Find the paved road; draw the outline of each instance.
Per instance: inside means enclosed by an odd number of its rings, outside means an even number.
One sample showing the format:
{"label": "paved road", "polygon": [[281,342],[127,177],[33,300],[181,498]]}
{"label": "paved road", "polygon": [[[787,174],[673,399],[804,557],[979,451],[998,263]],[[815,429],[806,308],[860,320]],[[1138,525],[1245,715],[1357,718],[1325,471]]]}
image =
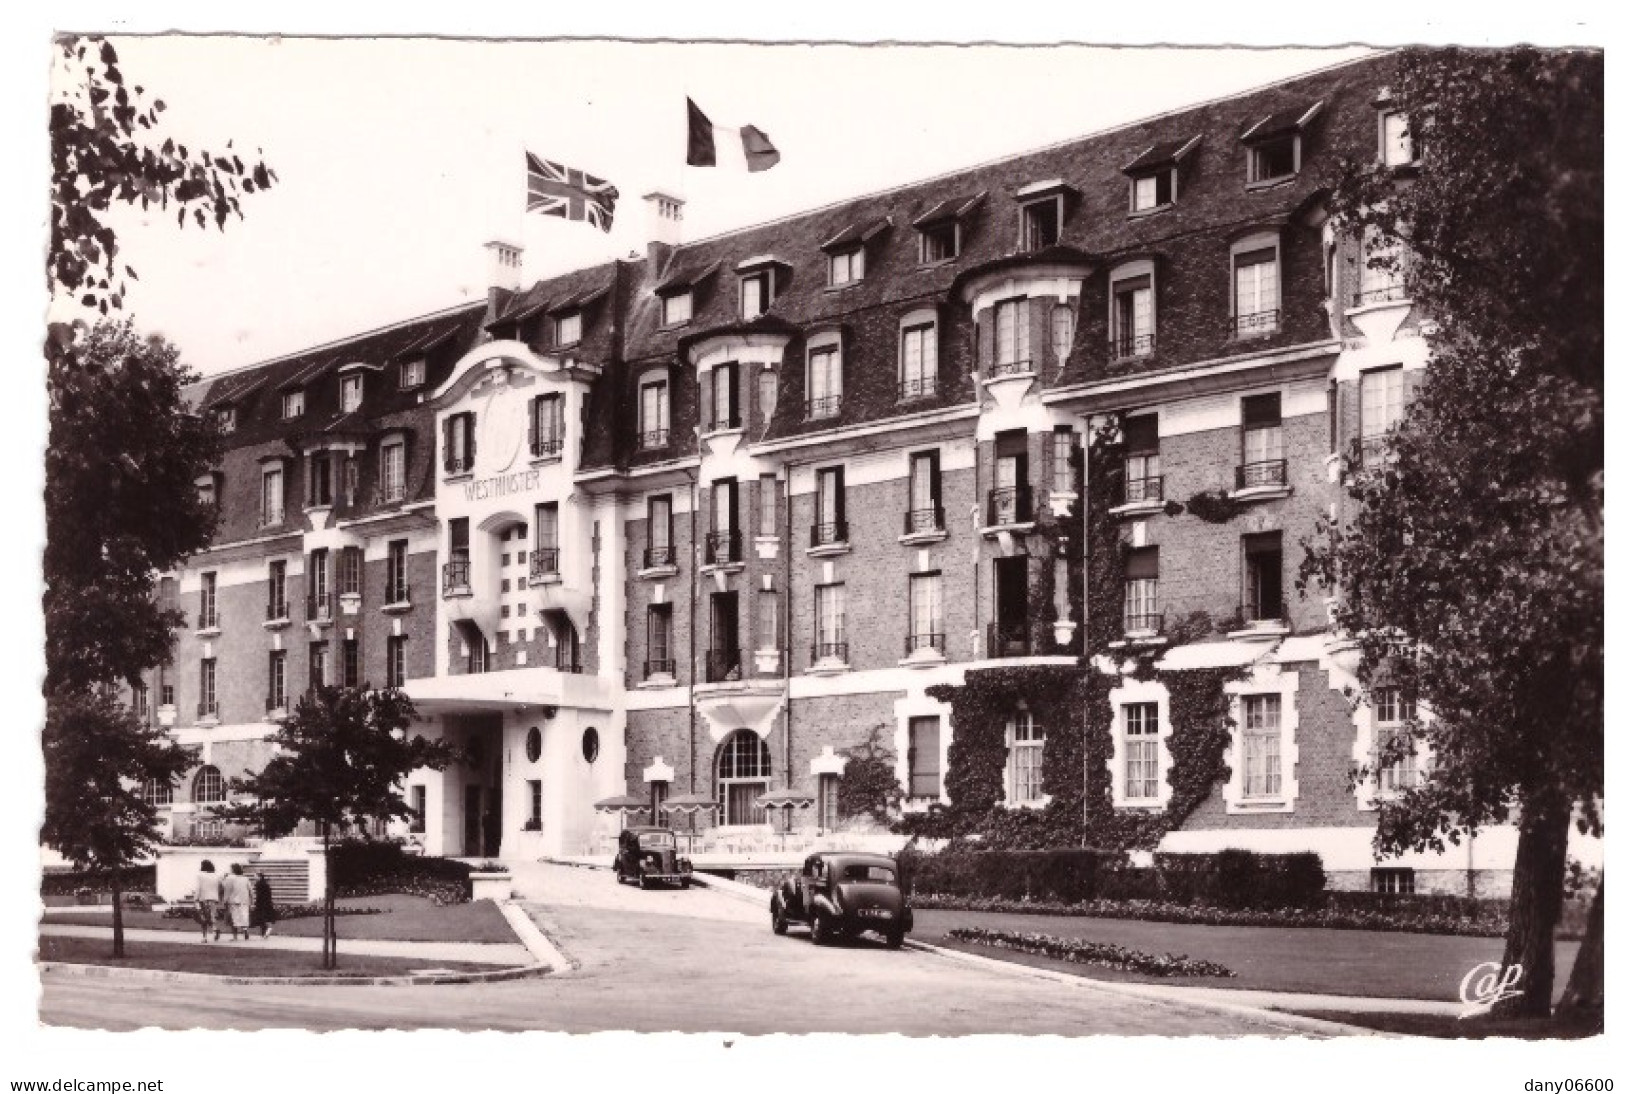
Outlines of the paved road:
{"label": "paved road", "polygon": [[658,892],[618,886],[606,873],[562,866],[530,866],[515,877],[540,925],[577,965],[557,976],[499,984],[425,987],[230,987],[175,982],[154,993],[151,984],[46,976],[40,1014],[46,1024],[99,1028],[437,1028],[568,1031],[823,1032],[934,1034],[1011,1033],[1030,1034],[1284,1035],[1298,1032],[1258,1019],[1127,998],[1095,989],[1021,978],[919,952],[886,950],[879,942],[814,948],[800,930],[783,939],[771,934],[763,911],[718,893],[701,890]]}

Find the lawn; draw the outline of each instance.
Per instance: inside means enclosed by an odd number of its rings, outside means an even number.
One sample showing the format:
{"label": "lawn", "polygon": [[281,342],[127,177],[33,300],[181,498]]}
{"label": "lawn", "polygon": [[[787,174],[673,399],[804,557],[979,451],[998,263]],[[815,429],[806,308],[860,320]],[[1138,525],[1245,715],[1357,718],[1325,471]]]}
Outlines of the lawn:
{"label": "lawn", "polygon": [[[338,905],[384,909],[379,914],[341,916],[336,920],[339,939],[406,941],[437,941],[511,943],[518,941],[500,910],[490,900],[438,906],[423,898],[399,893],[337,900]],[[199,932],[198,924],[194,920],[169,918],[160,913],[126,909],[123,919],[126,928]],[[111,926],[112,910],[80,913],[54,912],[48,909],[42,919],[42,923]],[[275,935],[319,938],[323,932],[320,916],[279,921],[274,928]]]}
{"label": "lawn", "polygon": [[117,967],[242,976],[398,976],[422,971],[491,972],[490,964],[386,957],[341,952],[337,972],[322,970],[320,953],[257,947],[252,942],[214,946],[126,941],[126,958],[117,961],[111,957],[111,939],[45,936],[39,938],[40,960]]}
{"label": "lawn", "polygon": [[[966,952],[1098,979],[1218,988],[1450,1001],[1458,1001],[1460,981],[1477,963],[1500,960],[1503,945],[1500,939],[1310,928],[1228,927],[1062,916],[916,910],[914,939]],[[1236,973],[1234,978],[1153,977],[964,944],[944,938],[951,928],[971,926],[1051,935],[1120,945],[1157,954],[1170,953],[1220,963]],[[1565,985],[1579,943],[1559,942],[1556,947],[1557,983]]]}

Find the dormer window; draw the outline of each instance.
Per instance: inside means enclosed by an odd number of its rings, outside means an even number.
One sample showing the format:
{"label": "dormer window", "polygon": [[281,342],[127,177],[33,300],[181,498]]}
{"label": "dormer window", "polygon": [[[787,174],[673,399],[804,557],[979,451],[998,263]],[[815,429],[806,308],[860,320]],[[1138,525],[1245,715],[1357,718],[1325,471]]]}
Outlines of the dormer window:
{"label": "dormer window", "polygon": [[213,473],[208,473],[197,478],[194,483],[196,488],[199,501],[202,505],[211,507],[216,504],[218,495],[216,479]]}
{"label": "dormer window", "polygon": [[221,433],[231,433],[235,431],[236,425],[236,418],[235,407],[229,406],[216,407],[212,412],[215,424]]}
{"label": "dormer window", "polygon": [[1303,153],[1302,142],[1304,129],[1319,113],[1323,104],[1318,102],[1306,108],[1296,107],[1278,111],[1260,120],[1243,132],[1240,139],[1248,151],[1248,186],[1266,186],[1290,180],[1301,170]]}
{"label": "dormer window", "polygon": [[839,286],[862,280],[864,275],[864,252],[860,246],[829,255],[829,282],[831,286]]}
{"label": "dormer window", "polygon": [[1408,166],[1421,158],[1421,144],[1411,130],[1408,114],[1392,110],[1382,110],[1379,115],[1380,150],[1381,162],[1388,167]]}
{"label": "dormer window", "polygon": [[304,393],[302,389],[283,393],[281,415],[283,420],[291,420],[302,416],[304,409]]}
{"label": "dormer window", "polygon": [[581,312],[577,311],[557,316],[554,321],[554,345],[558,347],[572,346],[580,342],[582,329]]}
{"label": "dormer window", "polygon": [[774,298],[774,271],[770,268],[762,268],[740,276],[739,285],[740,319],[745,320],[753,319],[763,314],[770,308]]}
{"label": "dormer window", "polygon": [[692,319],[693,295],[692,290],[685,289],[662,298],[662,316],[661,325],[666,327],[684,325]]}
{"label": "dormer window", "polygon": [[939,202],[929,208],[911,223],[919,234],[919,261],[922,266],[953,260],[962,252],[966,217],[978,206],[985,195],[985,191],[974,195],[954,197]]}
{"label": "dormer window", "polygon": [[361,406],[363,394],[363,376],[359,374],[350,374],[342,377],[340,383],[340,399],[342,412],[349,413],[358,410]]}
{"label": "dormer window", "polygon": [[418,387],[424,384],[426,377],[426,361],[422,358],[416,358],[405,361],[401,366],[401,372],[400,387],[404,390]]}
{"label": "dormer window", "polygon": [[1145,150],[1123,169],[1130,181],[1130,214],[1145,213],[1171,206],[1178,200],[1179,184],[1179,173],[1182,163],[1199,144],[1201,137],[1160,142]]}
{"label": "dormer window", "polygon": [[1032,252],[1055,245],[1059,240],[1063,214],[1063,196],[1059,193],[1023,203],[1021,208],[1020,245],[1022,250]]}

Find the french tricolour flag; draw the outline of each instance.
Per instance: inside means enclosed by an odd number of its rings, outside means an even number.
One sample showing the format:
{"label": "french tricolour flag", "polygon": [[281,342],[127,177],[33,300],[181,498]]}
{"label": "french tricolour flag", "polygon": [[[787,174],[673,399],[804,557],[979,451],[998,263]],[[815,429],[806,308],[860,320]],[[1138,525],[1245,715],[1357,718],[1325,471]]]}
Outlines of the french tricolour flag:
{"label": "french tricolour flag", "polygon": [[779,161],[781,155],[764,132],[752,125],[745,125],[737,129],[714,125],[690,98],[687,102],[688,118],[688,140],[687,163],[693,166],[720,166],[746,169],[752,172],[767,170]]}

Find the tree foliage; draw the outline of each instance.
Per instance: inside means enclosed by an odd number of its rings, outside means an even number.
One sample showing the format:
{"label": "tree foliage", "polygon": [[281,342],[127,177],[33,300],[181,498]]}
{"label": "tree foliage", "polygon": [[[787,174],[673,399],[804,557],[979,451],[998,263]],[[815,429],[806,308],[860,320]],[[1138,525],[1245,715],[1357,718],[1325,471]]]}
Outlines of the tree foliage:
{"label": "tree foliage", "polygon": [[[327,687],[302,697],[278,733],[270,739],[278,751],[259,773],[233,781],[233,789],[253,798],[252,804],[225,811],[237,819],[254,819],[270,837],[290,833],[302,821],[313,821],[328,848],[335,832],[364,825],[370,819],[409,818],[411,811],[400,791],[405,776],[420,768],[442,769],[456,757],[449,745],[408,734],[415,712],[409,697],[398,691]],[[332,913],[333,877],[330,869],[325,898],[324,967],[336,966],[336,928]]]}
{"label": "tree foliage", "polygon": [[161,732],[139,722],[132,710],[122,704],[106,689],[82,689],[54,694],[47,706],[47,718],[42,739],[45,763],[45,809],[40,838],[81,869],[106,869],[112,878],[114,905],[114,955],[123,956],[123,928],[118,885],[120,869],[148,857],[156,844],[157,809],[143,795],[148,780],[169,785],[190,765],[190,755]]}
{"label": "tree foliage", "polygon": [[1523,830],[1514,882],[1514,936],[1524,908],[1527,926],[1507,957],[1526,965],[1528,1008],[1543,1012],[1550,995],[1550,925],[1560,904],[1563,855],[1571,808],[1595,826],[1602,789],[1602,61],[1599,54],[1518,51],[1412,51],[1399,66],[1392,107],[1404,113],[1423,156],[1414,170],[1345,162],[1334,181],[1333,213],[1357,235],[1402,244],[1405,284],[1432,327],[1426,381],[1388,445],[1388,455],[1353,476],[1350,513],[1310,550],[1302,577],[1336,581],[1339,625],[1358,640],[1363,683],[1395,685],[1428,715],[1409,727],[1411,740],[1425,742],[1432,759],[1425,784],[1382,804],[1377,839],[1382,850],[1441,848],[1463,833],[1516,816]]}
{"label": "tree foliage", "polygon": [[119,243],[106,215],[114,203],[176,209],[177,223],[184,228],[189,218],[201,229],[212,222],[222,230],[229,216],[241,216],[239,195],[271,188],[276,174],[257,157],[245,162],[228,139],[222,155],[159,137],[158,120],[166,105],[161,99],[148,100],[143,86],[127,84],[114,45],[99,37],[63,36],[57,41],[57,68],[50,113],[52,161],[52,210],[47,270],[49,284],[104,314],[122,307],[127,282],[137,272],[119,261]]}
{"label": "tree foliage", "polygon": [[215,425],[188,410],[182,388],[196,377],[179,364],[176,349],[158,337],[142,339],[128,322],[101,322],[49,364],[50,431],[46,459],[46,544],[44,556],[47,673],[46,694],[118,681],[135,682],[144,670],[169,661],[172,629],[182,624],[180,613],[156,605],[156,576],[209,544],[216,521],[213,507],[200,499],[195,482],[217,462],[221,443]]}

